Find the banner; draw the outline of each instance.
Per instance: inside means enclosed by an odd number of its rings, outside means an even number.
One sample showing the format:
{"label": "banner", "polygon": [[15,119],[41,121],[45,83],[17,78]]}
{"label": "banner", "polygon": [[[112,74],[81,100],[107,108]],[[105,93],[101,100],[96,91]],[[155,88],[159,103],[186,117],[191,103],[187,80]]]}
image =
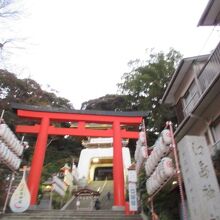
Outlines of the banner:
{"label": "banner", "polygon": [[129,210],[132,211],[136,211],[138,210],[137,197],[136,187],[136,183],[130,183],[128,184],[129,196]]}
{"label": "banner", "polygon": [[16,189],[12,195],[10,201],[9,205],[12,212],[17,212],[15,213],[22,212],[23,212],[29,208],[31,196],[30,197],[30,193],[26,183],[26,177],[25,179],[26,173],[26,169],[24,168],[23,172],[23,176],[21,180],[21,181]]}

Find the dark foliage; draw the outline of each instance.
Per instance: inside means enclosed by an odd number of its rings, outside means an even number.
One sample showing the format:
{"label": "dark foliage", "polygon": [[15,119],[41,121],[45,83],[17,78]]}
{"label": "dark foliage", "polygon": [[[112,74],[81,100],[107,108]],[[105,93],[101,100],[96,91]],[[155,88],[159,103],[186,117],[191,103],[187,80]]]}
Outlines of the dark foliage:
{"label": "dark foliage", "polygon": [[180,53],[172,49],[166,54],[162,52],[155,53],[151,52],[148,59],[140,64],[139,64],[137,60],[132,63],[131,61],[129,65],[133,65],[133,69],[129,72],[124,74],[122,79],[122,83],[119,83],[118,85],[122,93],[127,95],[128,101],[130,105],[133,110],[146,111],[150,113],[147,119],[147,124],[149,140],[152,143],[155,138],[155,134],[157,134],[164,128],[166,120],[172,120],[174,124],[176,121],[175,115],[171,107],[161,104],[160,100],[162,97],[170,79],[175,70],[175,68],[181,57]]}
{"label": "dark foliage", "polygon": [[[0,70],[0,114],[4,108],[5,111],[4,120],[14,132],[17,124],[25,123],[26,124],[34,124],[39,122],[31,121],[26,121],[23,119],[19,119],[16,115],[12,110],[10,104],[13,102],[25,104],[61,108],[69,109],[73,109],[72,104],[66,99],[58,96],[54,93],[42,90],[40,85],[35,81],[31,79],[19,79],[16,75],[5,70]],[[71,163],[74,156],[77,158],[82,147],[80,138],[74,138],[68,137],[66,140],[62,137],[52,137],[54,136],[48,138],[48,146],[45,159],[43,172],[42,181],[46,180],[52,174],[59,171],[60,168],[67,162]],[[25,141],[28,141],[30,147],[24,152],[23,157],[23,165],[30,165],[36,141],[36,135],[25,135]],[[3,179],[2,181],[7,178],[9,171],[5,166],[0,170],[0,174]],[[58,126],[66,127],[69,126],[69,122],[64,122],[57,125]],[[21,135],[17,134],[17,138],[21,139]],[[8,182],[6,182],[3,186]]]}
{"label": "dark foliage", "polygon": [[131,111],[133,110],[129,104],[128,99],[126,96],[127,95],[115,95],[111,94],[113,95],[105,95],[105,96],[82,103],[82,109],[85,110],[91,110],[116,111]]}

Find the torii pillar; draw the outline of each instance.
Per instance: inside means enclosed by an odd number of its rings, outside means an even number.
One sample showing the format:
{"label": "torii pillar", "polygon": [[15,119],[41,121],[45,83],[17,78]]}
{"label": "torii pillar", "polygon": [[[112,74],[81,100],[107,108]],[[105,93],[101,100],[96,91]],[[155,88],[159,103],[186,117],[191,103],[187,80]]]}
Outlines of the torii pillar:
{"label": "torii pillar", "polygon": [[114,204],[113,209],[116,210],[122,210],[124,209],[125,201],[124,175],[124,170],[122,154],[122,140],[121,135],[120,122],[118,121],[114,121],[113,124],[113,177],[114,183],[113,181],[114,187],[113,186],[114,192]]}
{"label": "torii pillar", "polygon": [[31,196],[31,204],[32,206],[36,204],[37,204],[37,199],[40,182],[43,165],[46,152],[48,135],[48,129],[50,122],[49,118],[45,117],[43,119],[42,117],[36,144],[33,156],[32,161],[30,172],[28,178],[28,186]]}

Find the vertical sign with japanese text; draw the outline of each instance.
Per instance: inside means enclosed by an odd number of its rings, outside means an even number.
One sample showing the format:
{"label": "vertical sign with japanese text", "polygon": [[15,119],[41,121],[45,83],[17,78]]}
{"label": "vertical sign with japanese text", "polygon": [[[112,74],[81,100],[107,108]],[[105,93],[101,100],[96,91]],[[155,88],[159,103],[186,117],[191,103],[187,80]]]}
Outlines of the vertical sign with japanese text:
{"label": "vertical sign with japanese text", "polygon": [[128,170],[128,182],[132,182],[136,183],[137,181],[137,171],[135,170]]}
{"label": "vertical sign with japanese text", "polygon": [[200,136],[186,136],[178,143],[178,147],[181,169],[182,173],[185,187],[188,205],[190,213],[191,220],[220,220],[220,194],[219,187],[216,176],[213,166],[209,150],[206,143],[205,138]]}
{"label": "vertical sign with japanese text", "polygon": [[137,211],[138,209],[137,198],[136,183],[129,182],[131,183],[128,184],[129,198],[129,210],[132,211]]}

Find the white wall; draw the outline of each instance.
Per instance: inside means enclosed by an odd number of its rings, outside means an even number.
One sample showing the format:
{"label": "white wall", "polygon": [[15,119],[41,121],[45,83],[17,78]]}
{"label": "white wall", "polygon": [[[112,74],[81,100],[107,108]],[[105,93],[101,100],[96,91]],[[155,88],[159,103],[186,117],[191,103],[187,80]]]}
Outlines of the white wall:
{"label": "white wall", "polygon": [[[81,152],[77,169],[79,177],[80,178],[85,177],[87,181],[89,177],[89,170],[91,162],[93,158],[101,158],[99,159],[106,158],[113,158],[113,147],[109,148],[91,148],[83,149]],[[124,168],[127,169],[131,164],[131,159],[130,152],[129,148],[125,147],[122,148],[122,149]]]}

